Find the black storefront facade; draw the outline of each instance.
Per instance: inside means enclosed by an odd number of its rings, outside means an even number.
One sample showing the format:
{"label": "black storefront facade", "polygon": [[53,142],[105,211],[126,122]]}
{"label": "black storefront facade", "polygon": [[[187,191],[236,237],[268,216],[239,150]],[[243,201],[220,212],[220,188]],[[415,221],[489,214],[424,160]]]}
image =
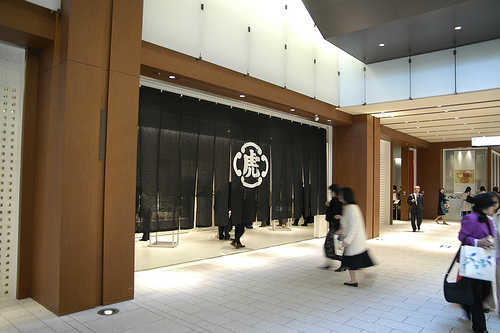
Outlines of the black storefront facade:
{"label": "black storefront facade", "polygon": [[223,226],[228,223],[228,211],[231,211],[231,221],[233,225],[250,225],[256,221],[282,220],[303,217],[312,217],[324,214],[328,182],[332,177],[328,175],[331,141],[331,134],[325,126],[317,126],[300,119],[285,119],[278,113],[257,112],[250,108],[233,106],[231,100],[214,102],[212,98],[180,93],[174,89],[144,82],[140,91],[137,168],[136,233],[143,233]]}

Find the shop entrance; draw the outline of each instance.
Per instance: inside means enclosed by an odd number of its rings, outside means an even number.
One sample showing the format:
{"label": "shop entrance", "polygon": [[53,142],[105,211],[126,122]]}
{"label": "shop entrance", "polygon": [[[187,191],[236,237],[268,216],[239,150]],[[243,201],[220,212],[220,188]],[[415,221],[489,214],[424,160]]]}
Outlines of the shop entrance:
{"label": "shop entrance", "polygon": [[[329,177],[327,172],[328,150],[327,137],[331,128],[312,123],[307,124],[253,111],[249,108],[236,107],[228,100],[223,103],[142,85],[140,93],[138,139],[136,205],[136,271],[269,247],[314,238],[317,227],[326,225],[320,217],[324,213]],[[247,247],[236,249],[226,237],[225,230],[230,232],[229,238],[235,239],[233,226],[247,229],[242,240]]]}

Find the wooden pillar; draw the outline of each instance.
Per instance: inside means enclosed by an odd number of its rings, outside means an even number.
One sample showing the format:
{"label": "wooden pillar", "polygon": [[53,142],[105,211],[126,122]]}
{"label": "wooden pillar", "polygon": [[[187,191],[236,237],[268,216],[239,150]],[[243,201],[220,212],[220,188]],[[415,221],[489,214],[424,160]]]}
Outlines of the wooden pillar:
{"label": "wooden pillar", "polygon": [[379,210],[380,164],[380,126],[378,121],[373,116],[367,115],[356,115],[352,126],[340,126],[335,128],[334,133],[335,137],[334,142],[335,146],[334,153],[334,182],[338,183],[340,187],[351,187],[355,193],[355,197],[365,219],[367,235],[369,238],[378,237]]}
{"label": "wooden pillar", "polygon": [[[40,62],[35,155],[31,292],[32,297],[56,313],[61,315],[121,300],[133,298],[135,177],[139,78],[142,17],[142,0],[125,1],[117,0],[88,1],[84,0],[62,0],[62,12],[57,19],[55,40],[41,50]],[[99,160],[101,110],[107,110],[106,161]]]}
{"label": "wooden pillar", "polygon": [[409,221],[409,214],[407,213],[407,209],[408,205],[407,201],[409,194],[414,190],[409,188],[410,179],[409,170],[410,169],[409,164],[410,163],[409,156],[409,146],[401,146],[401,160],[402,158],[401,167],[401,221]]}
{"label": "wooden pillar", "polygon": [[137,144],[137,135],[139,100],[139,83],[142,40],[142,16],[143,0],[123,1],[115,0],[113,8],[109,81],[108,91],[106,153],[104,206],[103,299],[103,305],[134,298],[134,259],[135,247],[133,239],[135,231],[135,207]]}

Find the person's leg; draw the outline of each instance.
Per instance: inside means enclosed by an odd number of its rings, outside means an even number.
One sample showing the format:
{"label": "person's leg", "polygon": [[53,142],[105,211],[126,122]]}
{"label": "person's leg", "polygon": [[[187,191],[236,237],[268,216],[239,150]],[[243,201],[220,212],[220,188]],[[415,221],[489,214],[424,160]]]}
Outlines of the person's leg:
{"label": "person's leg", "polygon": [[474,332],[482,332],[486,331],[486,323],[484,311],[483,306],[483,284],[481,280],[471,279],[471,283],[473,290],[474,305],[470,307],[470,311],[472,319],[472,327]]}
{"label": "person's leg", "polygon": [[298,226],[299,225],[300,217],[299,218],[295,218],[294,221],[293,225],[296,226]]}
{"label": "person's leg", "polygon": [[445,215],[442,215],[442,220],[444,225],[448,225],[448,224],[445,219]]}
{"label": "person's leg", "polygon": [[496,273],[496,281],[497,299],[497,304],[498,304],[497,308],[497,312],[500,316],[500,270],[497,270]]}
{"label": "person's leg", "polygon": [[410,215],[411,215],[411,225],[414,232],[415,232],[417,228],[415,222],[416,214],[414,210],[413,209]]}
{"label": "person's leg", "polygon": [[235,238],[232,244],[233,246],[237,247],[241,247],[244,245],[242,245],[240,240],[245,231],[245,226],[241,225],[237,225],[236,227],[235,225]]}
{"label": "person's leg", "polygon": [[419,210],[417,210],[417,229],[420,230],[422,222],[422,216],[423,212]]}
{"label": "person's leg", "polygon": [[224,231],[225,227],[223,226],[218,226],[219,238],[219,240],[223,240],[224,238]]}
{"label": "person's leg", "polygon": [[232,226],[233,225],[229,224],[228,225],[224,227],[224,238],[225,240],[229,240],[230,238],[230,231],[232,230]]}

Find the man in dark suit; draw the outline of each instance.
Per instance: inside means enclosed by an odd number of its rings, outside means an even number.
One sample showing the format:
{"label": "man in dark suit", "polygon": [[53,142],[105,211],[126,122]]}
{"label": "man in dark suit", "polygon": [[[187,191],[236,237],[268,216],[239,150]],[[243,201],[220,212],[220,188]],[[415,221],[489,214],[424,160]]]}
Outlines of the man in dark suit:
{"label": "man in dark suit", "polygon": [[407,200],[408,204],[412,204],[411,215],[411,223],[413,232],[420,230],[422,222],[423,217],[424,201],[423,194],[420,193],[420,186],[414,186],[414,193],[410,194]]}

